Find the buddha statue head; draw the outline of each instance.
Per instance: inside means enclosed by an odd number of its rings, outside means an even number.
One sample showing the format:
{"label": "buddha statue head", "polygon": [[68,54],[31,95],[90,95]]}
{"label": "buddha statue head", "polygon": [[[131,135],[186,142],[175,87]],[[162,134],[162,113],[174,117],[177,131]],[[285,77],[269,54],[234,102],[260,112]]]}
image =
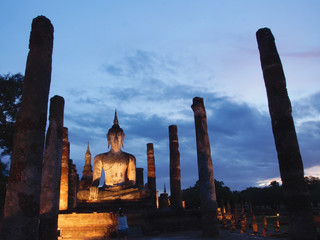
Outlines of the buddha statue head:
{"label": "buddha statue head", "polygon": [[125,136],[124,132],[122,128],[120,128],[117,116],[117,112],[115,110],[115,115],[113,125],[109,130],[107,134],[108,145],[108,149],[109,148],[111,144],[111,151],[114,152],[121,152],[121,146],[124,147],[123,144]]}

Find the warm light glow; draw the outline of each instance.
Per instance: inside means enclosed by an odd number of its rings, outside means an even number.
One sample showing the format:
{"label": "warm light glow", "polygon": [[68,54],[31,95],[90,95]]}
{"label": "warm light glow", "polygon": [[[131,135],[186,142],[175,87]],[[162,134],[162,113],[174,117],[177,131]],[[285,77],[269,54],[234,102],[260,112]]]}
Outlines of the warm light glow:
{"label": "warm light glow", "polygon": [[158,210],[159,208],[159,196],[158,195],[159,191],[157,189],[156,194],[156,204]]}
{"label": "warm light glow", "polygon": [[57,239],[104,239],[103,237],[107,234],[105,233],[115,232],[117,224],[118,224],[116,215],[112,212],[108,213],[96,213],[98,212],[90,213],[77,213],[73,212],[72,214],[58,214],[58,229],[60,233],[60,237]]}

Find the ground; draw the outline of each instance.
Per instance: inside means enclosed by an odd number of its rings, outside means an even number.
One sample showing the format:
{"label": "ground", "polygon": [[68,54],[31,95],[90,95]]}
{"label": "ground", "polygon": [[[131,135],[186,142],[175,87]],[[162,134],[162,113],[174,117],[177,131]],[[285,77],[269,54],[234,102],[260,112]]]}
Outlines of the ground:
{"label": "ground", "polygon": [[[213,238],[205,238],[201,236],[201,232],[199,231],[183,231],[185,232],[180,232],[161,234],[154,236],[143,237],[135,238],[128,238],[130,239],[151,240],[198,240],[213,239]],[[214,238],[214,239],[218,240],[249,240],[253,239],[258,240],[276,240],[286,239],[285,237],[281,238],[282,237],[267,237],[251,235],[250,231],[243,234],[240,234],[240,232],[236,232],[232,233],[230,231],[226,230],[220,230],[219,232],[220,236],[218,238]]]}

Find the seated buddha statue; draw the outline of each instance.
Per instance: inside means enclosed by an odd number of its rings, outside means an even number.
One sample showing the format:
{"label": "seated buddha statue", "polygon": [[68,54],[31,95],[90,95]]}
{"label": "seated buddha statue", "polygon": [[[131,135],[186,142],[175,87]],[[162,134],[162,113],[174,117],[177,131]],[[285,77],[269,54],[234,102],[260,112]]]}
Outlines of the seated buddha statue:
{"label": "seated buddha statue", "polygon": [[94,159],[93,182],[92,186],[98,187],[100,182],[101,174],[103,169],[105,173],[105,179],[103,188],[112,190],[113,189],[123,189],[135,186],[136,182],[136,160],[134,156],[121,150],[121,146],[123,146],[125,135],[122,129],[120,128],[117,117],[116,112],[113,125],[109,130],[107,134],[108,148],[111,146],[111,151],[97,155]]}
{"label": "seated buddha statue", "polygon": [[[145,190],[139,190],[136,186],[136,160],[134,156],[121,150],[121,146],[123,147],[124,138],[125,136],[124,131],[120,128],[116,111],[115,114],[113,126],[112,126],[107,133],[108,147],[112,146],[109,152],[99,154],[95,156],[94,161],[93,177],[92,186],[90,186],[89,190],[81,190],[76,194],[79,201],[89,202],[93,201],[96,202],[116,200],[138,200],[149,196],[150,194]],[[105,178],[103,186],[99,188],[102,170],[105,172]]]}

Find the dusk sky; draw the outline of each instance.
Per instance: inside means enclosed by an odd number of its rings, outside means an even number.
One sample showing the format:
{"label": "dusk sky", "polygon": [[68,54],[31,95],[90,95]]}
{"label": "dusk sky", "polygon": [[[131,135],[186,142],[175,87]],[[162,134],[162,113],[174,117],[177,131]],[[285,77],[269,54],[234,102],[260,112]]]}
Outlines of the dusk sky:
{"label": "dusk sky", "polygon": [[293,0],[191,1],[185,0],[139,1],[73,1],[24,1],[2,0],[0,4],[0,74],[24,73],[26,63],[32,19],[42,14],[50,19],[54,27],[54,42],[50,96],[59,95],[65,98],[65,115],[64,124],[69,130],[70,156],[76,164],[78,173],[82,175],[85,153],[89,140],[92,159],[97,154],[108,151],[106,133],[113,123],[114,112],[117,108],[119,123],[126,135],[123,150],[136,156],[137,166],[144,168],[144,178],[146,183],[147,175],[146,143],[154,143],[157,188],[162,193],[164,183],[170,190],[169,171],[169,143],[168,126],[175,124],[178,128],[182,188],[193,186],[198,178],[194,117],[191,107],[192,99],[197,96],[204,98],[215,178],[234,190],[240,190],[272,181],[280,176],[267,103],[267,99],[255,34],[258,29],[268,27],[273,33],[286,76],[288,92],[292,105],[295,124],[306,175],[320,176],[320,86],[319,82],[320,70],[320,0],[298,1]]}

